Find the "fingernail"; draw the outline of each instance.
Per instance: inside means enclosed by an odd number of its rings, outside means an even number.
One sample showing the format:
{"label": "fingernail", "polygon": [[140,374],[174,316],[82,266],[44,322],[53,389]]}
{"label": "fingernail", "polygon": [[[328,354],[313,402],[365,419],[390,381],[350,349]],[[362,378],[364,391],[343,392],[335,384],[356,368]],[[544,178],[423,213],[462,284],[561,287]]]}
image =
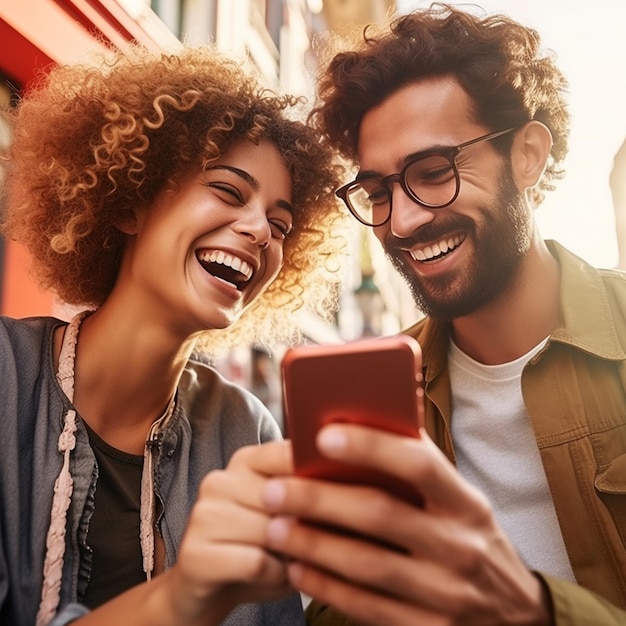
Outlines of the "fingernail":
{"label": "fingernail", "polygon": [[263,488],[262,495],[262,499],[265,505],[272,509],[278,508],[284,503],[286,495],[286,490],[283,482],[279,480],[269,480]]}
{"label": "fingernail", "polygon": [[330,427],[328,428],[323,428],[317,436],[317,444],[320,449],[332,456],[334,453],[338,453],[344,450],[347,444],[347,440],[343,432],[337,428]]}
{"label": "fingernail", "polygon": [[291,524],[286,518],[274,518],[269,521],[267,528],[267,535],[269,542],[272,547],[279,547],[285,544],[289,534]]}

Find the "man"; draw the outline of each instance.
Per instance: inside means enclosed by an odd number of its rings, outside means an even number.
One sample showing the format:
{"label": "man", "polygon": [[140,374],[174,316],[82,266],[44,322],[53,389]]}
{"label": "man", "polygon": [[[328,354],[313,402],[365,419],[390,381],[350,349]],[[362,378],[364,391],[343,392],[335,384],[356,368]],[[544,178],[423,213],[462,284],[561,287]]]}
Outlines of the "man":
{"label": "man", "polygon": [[[567,83],[550,56],[542,55],[537,33],[503,16],[477,17],[466,11],[438,5],[398,19],[387,34],[368,34],[361,49],[336,55],[320,83],[321,104],[314,115],[331,141],[359,168],[355,180],[337,191],[355,217],[371,227],[427,317],[408,330],[423,346],[427,436],[414,440],[354,426],[327,426],[316,443],[327,456],[384,470],[413,483],[425,497],[422,509],[376,490],[289,479],[270,481],[264,503],[279,515],[269,524],[270,545],[294,559],[289,571],[293,585],[317,599],[309,613],[314,624],[346,624],[341,612],[356,622],[388,626],[517,624],[594,626],[626,624],[626,277],[617,271],[597,271],[553,241],[542,241],[532,213],[561,171],[566,152],[569,119],[564,94]],[[353,536],[328,532],[329,523],[357,532]],[[306,525],[302,519],[325,522],[323,526]]]}
{"label": "man", "polygon": [[626,138],[616,153],[613,162],[613,166],[609,178],[609,184],[612,197],[615,219],[618,250],[618,267],[626,271]]}

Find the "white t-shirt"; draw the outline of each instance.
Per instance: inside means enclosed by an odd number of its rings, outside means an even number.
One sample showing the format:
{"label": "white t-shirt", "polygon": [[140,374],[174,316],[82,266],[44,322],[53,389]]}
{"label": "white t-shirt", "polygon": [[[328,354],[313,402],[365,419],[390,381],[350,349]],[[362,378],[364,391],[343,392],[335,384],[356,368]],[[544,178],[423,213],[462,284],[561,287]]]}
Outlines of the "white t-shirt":
{"label": "white t-shirt", "polygon": [[523,367],[546,343],[547,338],[525,355],[514,361],[499,365],[483,365],[463,353],[451,340],[448,354],[452,394],[452,433],[458,470],[471,483],[477,487],[488,497],[499,523],[528,567],[565,580],[576,582],[565,548],[539,452],[521,392],[521,375]]}

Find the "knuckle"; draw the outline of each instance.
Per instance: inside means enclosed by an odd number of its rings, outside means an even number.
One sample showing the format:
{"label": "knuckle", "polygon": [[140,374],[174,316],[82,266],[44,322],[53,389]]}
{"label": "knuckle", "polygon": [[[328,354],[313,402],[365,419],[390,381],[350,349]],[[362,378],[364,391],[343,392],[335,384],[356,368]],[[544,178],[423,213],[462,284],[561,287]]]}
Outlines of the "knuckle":
{"label": "knuckle", "polygon": [[268,568],[268,559],[265,553],[261,549],[251,551],[247,556],[244,563],[242,563],[242,574],[245,579],[250,580],[256,580],[261,579]]}
{"label": "knuckle", "polygon": [[256,446],[248,445],[239,448],[234,452],[228,464],[230,468],[231,467],[237,467],[241,465],[248,465],[248,460]]}
{"label": "knuckle", "polygon": [[482,535],[474,534],[466,539],[460,562],[462,572],[469,576],[478,575],[483,569],[489,557],[490,549],[489,541]]}
{"label": "knuckle", "polygon": [[200,483],[199,490],[200,495],[204,495],[219,490],[219,487],[227,481],[228,475],[225,470],[217,469],[210,472],[203,477]]}
{"label": "knuckle", "polygon": [[372,491],[371,495],[367,498],[368,506],[363,518],[369,529],[374,530],[387,527],[391,518],[395,515],[397,504],[392,500],[390,496],[385,493],[376,491]]}

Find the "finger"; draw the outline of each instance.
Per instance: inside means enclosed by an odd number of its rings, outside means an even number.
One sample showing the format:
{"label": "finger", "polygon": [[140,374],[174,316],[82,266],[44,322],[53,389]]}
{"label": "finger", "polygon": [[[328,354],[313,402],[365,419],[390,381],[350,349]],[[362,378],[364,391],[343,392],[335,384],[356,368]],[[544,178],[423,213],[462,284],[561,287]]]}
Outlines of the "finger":
{"label": "finger", "polygon": [[407,437],[368,427],[342,424],[327,426],[320,430],[315,443],[324,455],[343,462],[370,468],[387,473],[414,486],[424,499],[426,508],[435,509],[442,507],[449,511],[465,512],[475,509],[481,515],[490,509],[482,494],[461,478],[454,467],[423,430],[420,438]]}
{"label": "finger", "polygon": [[267,527],[270,518],[263,512],[248,508],[231,501],[219,501],[214,499],[200,500],[194,507],[188,523],[188,534],[193,535],[197,541],[214,542],[233,542],[261,546],[266,545]]}
{"label": "finger", "polygon": [[467,523],[471,513],[464,515],[434,514],[427,510],[413,506],[405,501],[377,489],[358,486],[346,485],[304,478],[293,477],[268,480],[263,489],[263,500],[270,514],[297,518],[333,528],[339,528],[389,548],[403,551],[423,560],[427,559],[447,564],[450,569],[455,568],[460,571],[471,569],[490,544],[489,537],[494,544],[501,544],[501,539],[492,517],[487,516],[478,523]]}
{"label": "finger", "polygon": [[288,568],[290,581],[297,589],[323,603],[332,606],[364,626],[405,626],[409,624],[427,624],[431,626],[443,626],[450,623],[448,618],[445,620],[418,607],[412,606],[386,595],[378,594],[371,590],[359,587],[336,578],[328,573],[302,563],[291,563]]}
{"label": "finger", "polygon": [[241,468],[237,471],[229,470],[215,470],[206,475],[202,480],[199,487],[197,503],[209,503],[214,502],[218,505],[226,501],[234,502],[241,506],[261,511],[265,509],[262,497],[264,487],[268,480],[266,477],[255,473],[246,468]]}
{"label": "finger", "polygon": [[423,511],[382,491],[367,487],[347,485],[317,480],[294,478],[268,480],[263,487],[262,498],[268,512],[285,516],[291,516],[333,527],[340,527],[358,534],[365,535],[392,546],[412,552],[419,551],[424,545],[424,537],[433,537],[433,533],[428,529],[434,525],[434,520],[424,515]]}
{"label": "finger", "polygon": [[261,490],[268,477],[291,475],[293,469],[293,462],[290,442],[280,441],[240,448],[232,457],[226,469],[210,471],[202,480],[199,487],[198,499],[206,499],[217,498],[235,501],[245,506],[261,510],[264,506],[261,500]]}
{"label": "finger", "polygon": [[285,561],[259,547],[243,545],[238,543],[209,543],[193,540],[182,543],[177,562],[184,576],[196,585],[212,585],[219,586],[229,583],[249,583],[283,587],[288,584]]}
{"label": "finger", "polygon": [[292,518],[274,518],[267,527],[269,545],[293,560],[303,562],[360,586],[376,590],[420,605],[427,608],[440,611],[471,604],[477,596],[472,586],[464,583],[460,584],[461,579],[447,564],[443,565],[433,561],[422,559],[416,560],[410,555],[364,539],[301,523]]}
{"label": "finger", "polygon": [[228,469],[238,469],[245,467],[254,472],[269,476],[291,474],[293,471],[293,460],[291,442],[284,440],[274,441],[261,444],[245,446],[238,449],[233,455],[228,464]]}

